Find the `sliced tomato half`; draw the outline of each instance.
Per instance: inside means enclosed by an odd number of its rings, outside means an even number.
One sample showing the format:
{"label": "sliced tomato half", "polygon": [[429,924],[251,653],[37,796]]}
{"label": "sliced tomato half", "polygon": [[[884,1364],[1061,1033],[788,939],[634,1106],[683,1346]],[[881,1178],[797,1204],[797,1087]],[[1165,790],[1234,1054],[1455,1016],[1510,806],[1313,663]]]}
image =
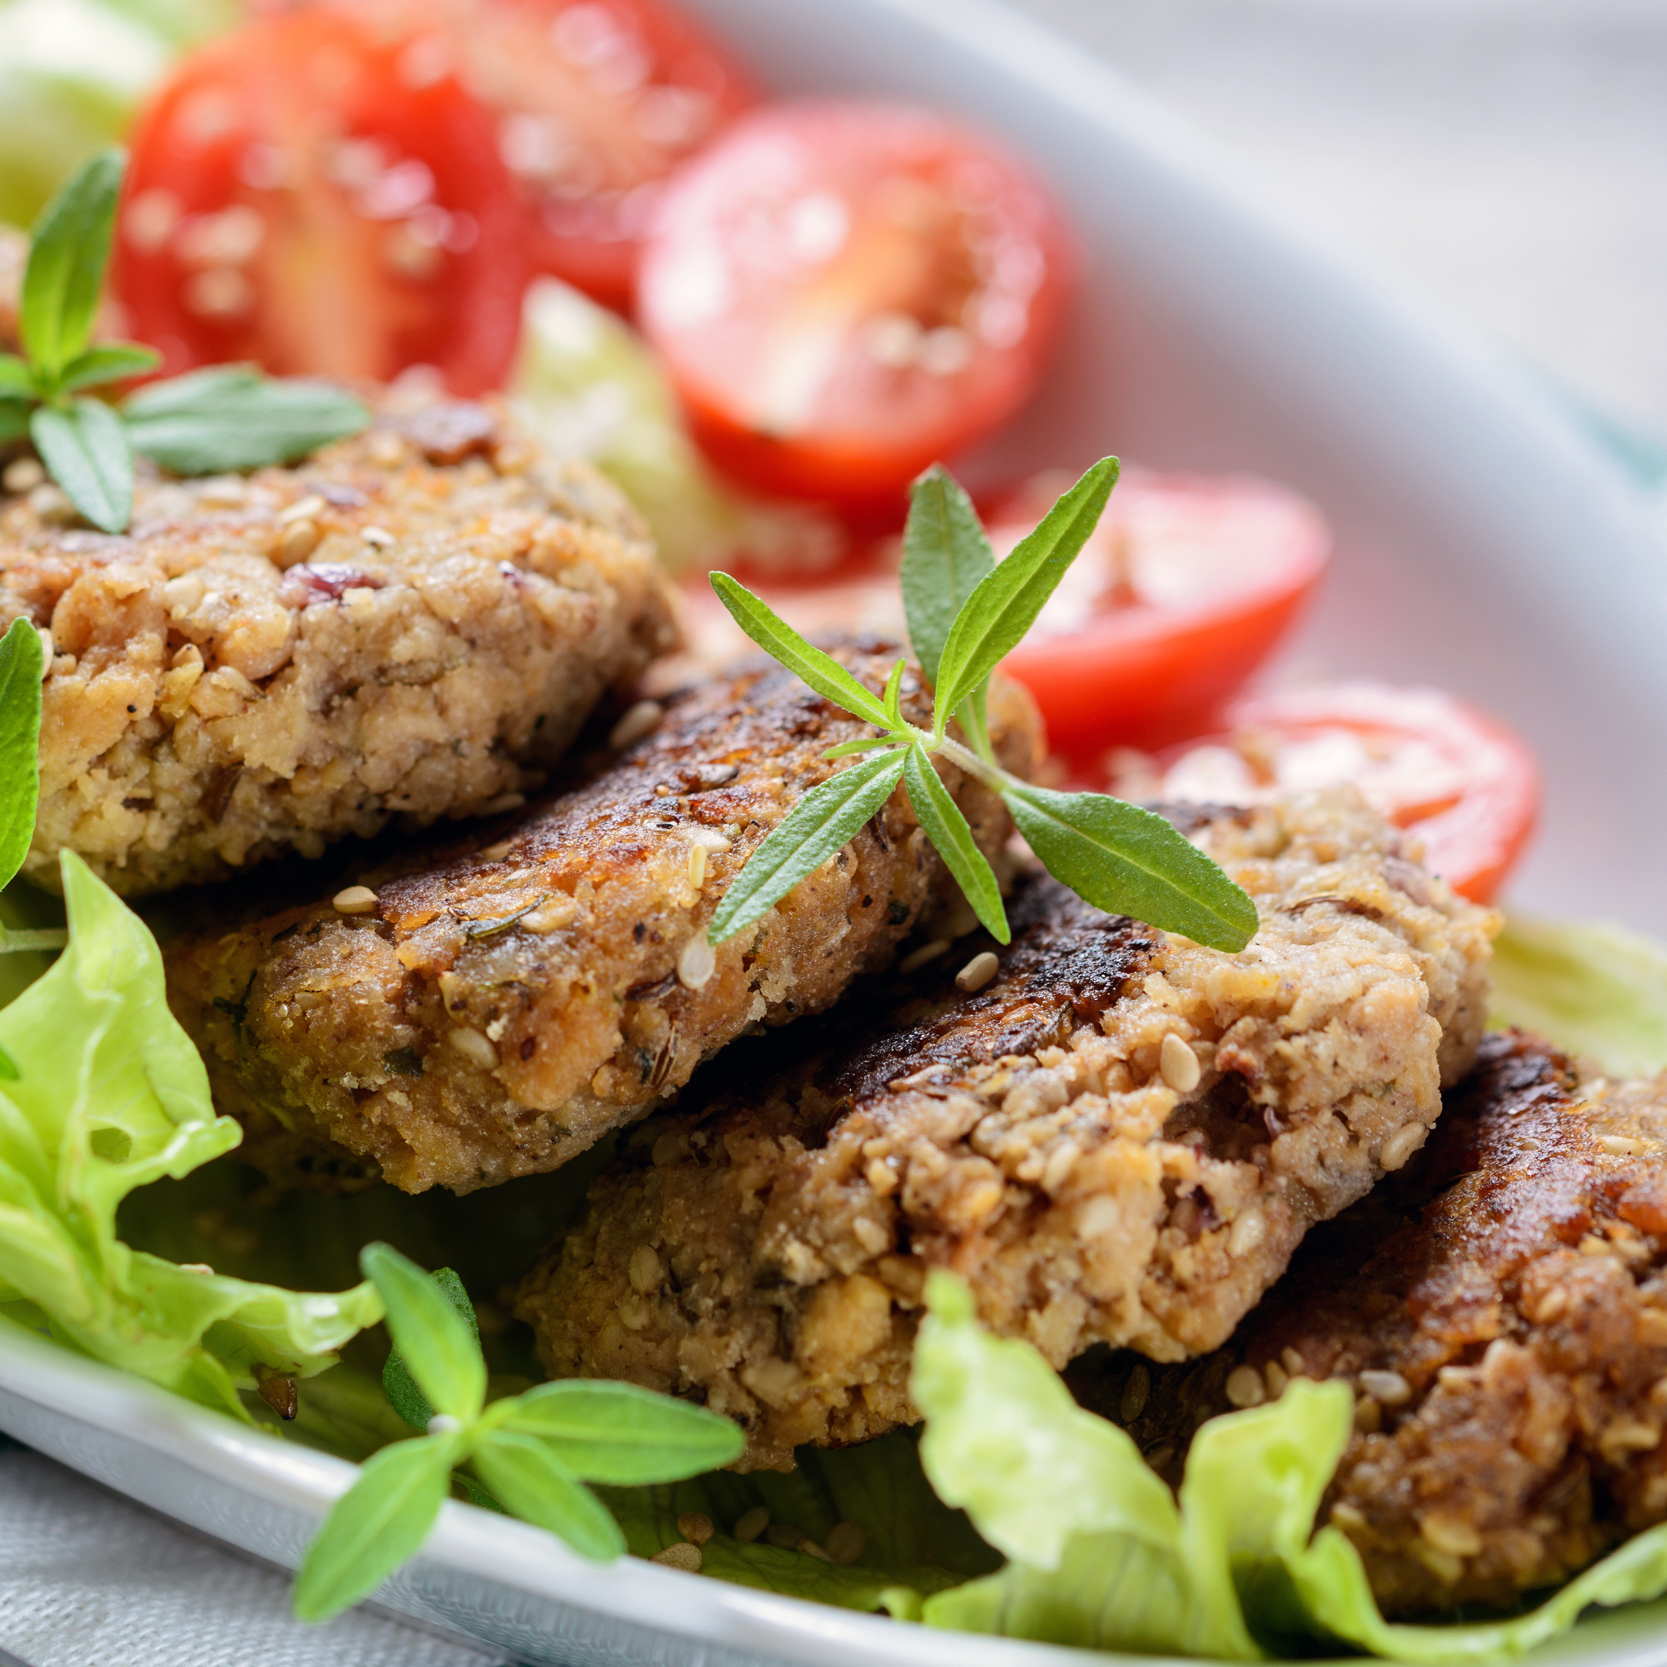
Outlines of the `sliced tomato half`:
{"label": "sliced tomato half", "polygon": [[639,249],[669,174],[757,100],[749,78],[735,58],[683,13],[653,0],[487,0],[459,9],[460,35],[467,84],[498,117],[501,152],[531,213],[534,258],[538,266],[622,310],[631,302]]}
{"label": "sliced tomato half", "polygon": [[[1330,531],[1314,506],[1286,489],[1252,478],[1162,474],[1126,467],[1102,520],[1005,670],[1031,689],[1047,721],[1051,745],[1073,761],[1087,761],[1111,745],[1160,746],[1207,727],[1282,638],[1326,571],[1331,549]],[[1002,555],[1031,530],[1068,480],[1043,477],[991,513],[989,534]]]}
{"label": "sliced tomato half", "polygon": [[527,267],[525,221],[499,150],[496,124],[423,40],[387,34],[339,11],[309,10],[261,18],[185,57],[139,115],[115,245],[115,284],[134,336],[159,348],[168,374],[206,363],[252,360],[277,373],[385,380],[413,365],[433,365],[455,393],[476,393],[502,385],[513,357]]}
{"label": "sliced tomato half", "polygon": [[1301,688],[1245,698],[1232,704],[1223,733],[1160,753],[1150,769],[1131,764],[1114,784],[1120,791],[1143,798],[1235,804],[1264,802],[1279,793],[1353,783],[1379,811],[1422,841],[1427,866],[1475,902],[1492,900],[1529,840],[1539,812],[1539,773],[1532,753],[1520,738],[1487,714],[1440,691],[1361,681]]}
{"label": "sliced tomato half", "polygon": [[656,0],[330,0],[335,6],[422,43],[416,50],[456,64],[467,88],[494,115],[499,148],[528,213],[530,247],[535,264],[621,311],[631,303],[639,248],[668,175],[757,99],[749,77],[734,56],[684,13]]}
{"label": "sliced tomato half", "polygon": [[1066,292],[1066,233],[1050,195],[1035,177],[985,136],[934,112],[890,104],[813,101],[770,106],[740,120],[671,180],[639,269],[639,320],[669,368],[703,444],[721,467],[763,492],[850,502],[894,500],[920,470],[988,433],[1016,412],[1039,384]]}

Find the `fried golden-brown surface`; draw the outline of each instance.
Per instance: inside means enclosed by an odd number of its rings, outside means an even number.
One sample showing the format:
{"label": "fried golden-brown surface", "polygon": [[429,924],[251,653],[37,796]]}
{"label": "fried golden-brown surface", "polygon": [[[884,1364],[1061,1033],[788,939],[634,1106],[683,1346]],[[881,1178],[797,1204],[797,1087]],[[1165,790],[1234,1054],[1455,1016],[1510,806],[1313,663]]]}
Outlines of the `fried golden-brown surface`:
{"label": "fried golden-brown surface", "polygon": [[[171,1001],[207,1059],[218,1104],[247,1124],[243,1154],[281,1178],[380,1175],[411,1192],[440,1184],[460,1191],[555,1167],[678,1090],[700,1061],[752,1026],[777,1024],[831,1005],[857,975],[883,968],[901,938],[951,884],[900,790],[841,853],[805,880],[759,923],[711,949],[705,926],[743,862],[807,789],[833,773],[825,749],[871,732],[777,667],[759,661],[668,701],[660,726],[580,786],[479,837],[476,849],[385,883],[366,914],[344,914],[328,903],[291,910],[234,933],[176,943],[168,955]],[[1040,747],[1034,708],[1017,686],[998,683],[991,700],[992,737],[1007,767],[1028,773]],[[1011,831],[1004,804],[948,765],[943,778],[991,855]],[[838,652],[876,688],[898,655],[896,645],[873,642]],[[909,681],[905,710],[925,721],[924,695]]]}
{"label": "fried golden-brown surface", "polygon": [[290,849],[315,857],[336,837],[373,834],[392,817],[478,813],[537,786],[602,694],[631,680],[674,639],[667,590],[640,522],[618,494],[586,465],[553,463],[500,411],[405,391],[383,395],[377,425],[294,466],[210,479],[171,481],[141,461],[130,532],[114,537],[85,528],[52,483],[0,500],[0,627],[24,615],[48,637],[37,832],[25,872],[54,885],[60,849],[75,849],[116,889],[135,894],[213,878]]}
{"label": "fried golden-brown surface", "polygon": [[1510,1032],[1486,1037],[1475,1073],[1453,1094],[1426,1150],[1360,1207],[1314,1235],[1285,1279],[1221,1352],[1189,1369],[1152,1372],[1124,1357],[1094,1365],[1073,1384],[1093,1406],[1124,1418],[1151,1461],[1173,1477],[1194,1427],[1208,1416],[1280,1391],[1291,1375],[1349,1380],[1357,1391],[1357,1427],[1320,1514],[1355,1541],[1383,1610],[1399,1617],[1475,1604],[1507,1607],[1528,1591],[1566,1579],[1624,1536],[1667,1517],[1667,1454],[1660,1445],[1667,1395],[1667,1080],[1580,1083],[1569,1062],[1544,1044]]}
{"label": "fried golden-brown surface", "polygon": [[947,1265],[970,1279],[985,1324],[1032,1341],[1058,1366],[1099,1340],[1173,1359],[1215,1348],[1279,1273],[1310,1224],[1333,1214],[1410,1156],[1439,1110],[1439,1082],[1466,1067],[1482,1023],[1492,920],[1402,858],[1398,834],[1346,793],[1200,821],[1195,835],[1258,902],[1261,931],[1246,951],[1228,955],[1094,910],[1047,878],[1031,878],[1012,908],[1016,934],[987,987],[963,994],[950,976],[993,945],[973,937],[929,973],[881,985],[742,1065],[733,1057],[630,1137],[620,1159],[594,1186],[588,1219],[527,1277],[519,1303],[553,1375],[613,1376],[692,1396],[743,1422],[750,1466],[790,1467],[795,1444],[857,1441],[915,1417],[905,1388],[920,1293],[927,1268]]}

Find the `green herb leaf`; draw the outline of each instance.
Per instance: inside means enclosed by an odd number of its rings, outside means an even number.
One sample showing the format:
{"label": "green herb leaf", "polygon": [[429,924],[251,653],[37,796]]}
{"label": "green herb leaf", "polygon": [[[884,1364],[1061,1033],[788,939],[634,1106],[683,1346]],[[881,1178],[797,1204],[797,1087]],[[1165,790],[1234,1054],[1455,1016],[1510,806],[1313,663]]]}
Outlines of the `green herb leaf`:
{"label": "green herb leaf", "polygon": [[80,353],[65,366],[58,381],[59,391],[68,392],[144,374],[156,368],[161,362],[161,357],[154,349],[135,343],[118,342],[99,344]]}
{"label": "green herb leaf", "polygon": [[1061,792],[1015,783],[1003,793],[1019,830],[1050,873],[1099,909],[1131,916],[1165,930],[1178,932],[1206,946],[1230,952],[1241,950],[1255,934],[1259,919],[1252,899],[1165,820],[1154,813],[1104,795]]}
{"label": "green herb leaf", "polygon": [[503,1515],[509,1515],[507,1508],[476,1478],[460,1471],[453,1474],[453,1483],[462,1487],[468,1498],[468,1502],[481,1508]]}
{"label": "green herb leaf", "polygon": [[777,616],[767,604],[727,574],[714,571],[708,575],[714,591],[743,631],[781,664],[846,712],[884,728],[890,724],[883,703],[844,667],[810,643]]}
{"label": "green herb leaf", "polygon": [[906,724],[900,708],[901,683],[906,667],[906,660],[899,658],[888,677],[883,694],[883,705],[891,728],[895,731],[905,730]]}
{"label": "green herb leaf", "polygon": [[[415,1381],[400,1352],[396,1349],[390,1352],[383,1371],[383,1384],[390,1403],[405,1421],[416,1429],[426,1431],[436,1411]],[[478,1323],[474,1309],[460,1278],[453,1269],[446,1267],[435,1271],[428,1277],[464,1321],[478,1348],[479,1342]]]}
{"label": "green herb leaf", "polygon": [[906,752],[904,777],[909,797],[923,829],[945,862],[982,924],[1002,944],[1010,942],[1011,936],[996,876],[974,839],[969,825],[921,746],[916,744]]}
{"label": "green herb leaf", "polygon": [[613,1516],[558,1458],[550,1443],[503,1427],[482,1435],[472,1460],[490,1489],[513,1514],[558,1536],[582,1556],[608,1561],[626,1551],[625,1537]]}
{"label": "green herb leaf", "polygon": [[19,356],[8,353],[0,353],[0,398],[16,398],[31,400],[37,397],[37,391],[33,375],[27,362]]}
{"label": "green herb leaf", "polygon": [[944,645],[938,673],[936,723],[940,736],[949,716],[983,685],[998,663],[1023,639],[1096,525],[1118,477],[1118,460],[1107,457],[1094,465],[1055,504],[1035,530],[983,579],[959,610]]}
{"label": "green herb leaf", "polygon": [[324,444],[363,431],[372,415],[361,402],[340,388],[318,381],[269,379],[249,366],[208,368],[146,386],[130,396],[122,408],[133,446],[163,467],[181,475],[227,472],[286,462],[305,456]]}
{"label": "green herb leaf", "polygon": [[703,1407],[627,1383],[573,1379],[544,1384],[519,1396],[504,1428],[541,1438],[570,1473],[583,1479],[622,1486],[675,1481],[726,1465],[741,1455],[746,1442],[737,1424]]}
{"label": "green herb leaf", "polygon": [[44,653],[39,633],[27,618],[17,618],[0,641],[0,889],[11,882],[20,869],[32,842],[38,799],[38,773],[36,755],[41,718],[41,693]]}
{"label": "green herb leaf", "polygon": [[479,1416],[485,1397],[486,1369],[477,1339],[450,1299],[422,1269],[386,1244],[372,1243],[360,1253],[360,1266],[366,1277],[374,1283],[385,1305],[388,1330],[416,1385],[436,1410],[467,1424]]}
{"label": "green herb leaf", "polygon": [[309,1545],[296,1580],[292,1602],[297,1616],[306,1621],[325,1621],[371,1594],[387,1577],[418,1552],[429,1533],[449,1492],[451,1470],[463,1451],[456,1435],[399,1442],[381,1450],[363,1465],[358,1481],[335,1503],[320,1530]]}
{"label": "green herb leaf", "polygon": [[868,758],[840,772],[807,793],[752,854],[722,900],[709,927],[709,941],[716,945],[756,921],[800,882],[838,852],[882,806],[903,776],[904,759],[893,752]]}
{"label": "green herb leaf", "polygon": [[935,463],[912,483],[900,580],[911,646],[929,681],[936,687],[943,650],[959,612],[981,582],[996,568],[995,558],[976,511],[965,491],[941,465]]}
{"label": "green herb leaf", "polygon": [[28,436],[30,429],[31,402],[25,400],[0,397],[0,444],[10,443]]}
{"label": "green herb leaf", "polygon": [[132,456],[121,420],[110,407],[97,399],[78,398],[66,409],[38,406],[30,417],[30,433],[44,466],[78,511],[96,526],[111,534],[125,530],[131,514],[134,475]]}
{"label": "green herb leaf", "polygon": [[102,286],[126,156],[114,148],[94,156],[66,181],[36,220],[21,292],[19,326],[23,345],[36,371],[54,387],[60,372],[87,345]]}

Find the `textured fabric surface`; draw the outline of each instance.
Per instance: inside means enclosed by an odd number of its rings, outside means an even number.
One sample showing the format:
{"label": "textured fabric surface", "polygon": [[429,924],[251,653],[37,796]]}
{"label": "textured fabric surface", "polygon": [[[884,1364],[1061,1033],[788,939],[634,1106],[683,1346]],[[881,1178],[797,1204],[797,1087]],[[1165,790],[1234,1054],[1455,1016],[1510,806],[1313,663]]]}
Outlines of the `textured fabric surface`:
{"label": "textured fabric surface", "polygon": [[27,1450],[8,1443],[0,1445],[0,1648],[30,1667],[250,1667],[263,1662],[283,1667],[492,1667],[504,1657],[475,1651],[366,1612],[351,1613],[321,1627],[303,1625],[289,1614],[289,1578],[252,1560],[244,1560]]}

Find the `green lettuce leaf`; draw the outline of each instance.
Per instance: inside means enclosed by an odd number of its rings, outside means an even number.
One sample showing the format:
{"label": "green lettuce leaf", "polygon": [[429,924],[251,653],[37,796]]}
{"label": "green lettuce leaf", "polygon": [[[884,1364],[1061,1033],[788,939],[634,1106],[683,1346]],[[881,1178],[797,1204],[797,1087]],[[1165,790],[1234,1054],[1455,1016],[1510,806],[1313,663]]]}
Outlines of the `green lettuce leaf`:
{"label": "green lettuce leaf", "polygon": [[1667,1524],[1637,1536],[1527,1613],[1491,1622],[1433,1626],[1392,1625],[1380,1615],[1354,1545],[1334,1526],[1313,1532],[1317,1511],[1352,1430],[1354,1400],[1346,1383],[1293,1380],[1278,1401],[1211,1420],[1194,1437],[1177,1501],[1147,1468],[1125,1432],[1077,1407],[1039,1353],[1026,1343],[993,1339],[978,1325],[966,1286],[939,1272],[927,1284],[928,1314],[917,1344],[911,1392],[929,1421],[920,1451],[927,1474],[943,1498],[963,1501],[977,1530],[1011,1557],[999,1574],[926,1597],[922,1618],[930,1625],[1108,1650],[1245,1659],[1333,1652],[1341,1645],[1429,1666],[1506,1661],[1568,1630],[1586,1608],[1646,1600],[1667,1593]]}
{"label": "green lettuce leaf", "polygon": [[244,1417],[237,1387],[251,1385],[255,1366],[307,1377],[334,1363],[337,1349],[380,1316],[380,1302],[367,1284],[336,1295],[309,1294],[236,1279],[134,1250],[116,1232],[116,1210],[128,1193],[165,1176],[180,1177],[237,1145],[241,1133],[234,1120],[214,1116],[202,1061],[167,1009],[159,951],[144,925],[71,853],[60,861],[71,941],[57,963],[0,1013],[0,1046],[18,1066],[18,1078],[0,1084],[0,1309],[94,1356],[140,1374],[193,1400]]}
{"label": "green lettuce leaf", "polygon": [[1544,922],[1512,916],[1495,944],[1493,1021],[1541,1034],[1573,1054],[1591,1056],[1618,1075],[1645,1075],[1667,1069],[1667,948],[1648,938],[1606,924]]}
{"label": "green lettuce leaf", "polygon": [[[977,1530],[1011,1559],[1000,1573],[927,1599],[923,1617],[930,1625],[1093,1648],[1253,1659],[1260,1653],[1247,1629],[1229,1573],[1226,1548],[1210,1537],[1223,1527],[1213,1511],[1191,1521],[1122,1429],[1077,1407],[1058,1375],[1028,1342],[992,1338],[976,1321],[970,1294],[961,1282],[939,1271],[927,1284],[928,1312],[917,1343],[910,1393],[928,1420],[920,1451],[927,1476],[942,1499],[965,1507]],[[1321,1487],[1335,1465],[1335,1453],[1321,1471]]]}
{"label": "green lettuce leaf", "polygon": [[160,79],[176,50],[235,25],[242,9],[231,0],[0,0],[0,221],[27,228],[63,179],[98,149],[122,138],[142,97]]}
{"label": "green lettuce leaf", "polygon": [[814,505],[762,503],[735,491],[710,468],[689,435],[665,372],[640,336],[622,319],[556,279],[540,278],[527,290],[520,354],[510,389],[524,416],[558,456],[585,457],[613,479],[650,525],[663,561],[673,572],[729,566],[744,560],[766,567],[790,560],[797,566],[833,563],[843,551],[844,536],[832,515]]}

